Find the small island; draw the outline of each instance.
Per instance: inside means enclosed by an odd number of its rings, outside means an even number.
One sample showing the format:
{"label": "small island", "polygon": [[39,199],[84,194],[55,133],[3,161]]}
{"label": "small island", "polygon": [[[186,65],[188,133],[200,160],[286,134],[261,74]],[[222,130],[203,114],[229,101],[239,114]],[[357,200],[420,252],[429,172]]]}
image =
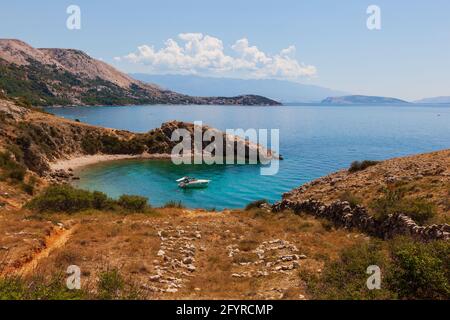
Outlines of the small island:
{"label": "small island", "polygon": [[399,99],[395,98],[374,96],[354,95],[348,95],[350,96],[329,97],[321,101],[321,104],[330,105],[377,105],[384,104],[382,105],[399,104],[403,105],[405,104],[409,104],[409,102]]}

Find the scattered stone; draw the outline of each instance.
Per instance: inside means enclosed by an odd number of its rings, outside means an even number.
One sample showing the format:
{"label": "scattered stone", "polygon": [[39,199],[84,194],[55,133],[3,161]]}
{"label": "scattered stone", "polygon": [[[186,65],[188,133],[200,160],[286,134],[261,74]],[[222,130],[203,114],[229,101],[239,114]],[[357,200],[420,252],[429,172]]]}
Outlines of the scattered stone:
{"label": "scattered stone", "polygon": [[159,281],[161,279],[161,275],[157,274],[159,275],[154,275],[149,277],[150,280],[154,282]]}
{"label": "scattered stone", "polygon": [[157,256],[165,256],[165,251],[163,250],[159,250],[157,254]]}
{"label": "scattered stone", "polygon": [[187,265],[186,267],[188,271],[193,272],[197,269],[196,268],[194,265],[190,264],[191,265]]}
{"label": "scattered stone", "polygon": [[146,284],[142,284],[141,287],[143,289],[153,292],[159,292],[160,290],[159,288],[152,286],[150,286]]}
{"label": "scattered stone", "polygon": [[184,258],[182,262],[185,264],[192,264],[194,261],[195,260],[191,257],[188,257]]}

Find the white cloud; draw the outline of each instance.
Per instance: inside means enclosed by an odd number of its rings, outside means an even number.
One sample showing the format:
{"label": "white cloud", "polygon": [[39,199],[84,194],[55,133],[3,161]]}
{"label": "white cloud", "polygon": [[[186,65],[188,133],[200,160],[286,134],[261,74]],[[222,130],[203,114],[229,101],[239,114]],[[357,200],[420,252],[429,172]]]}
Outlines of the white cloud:
{"label": "white cloud", "polygon": [[296,50],[295,46],[291,46],[274,55],[268,54],[249,44],[248,39],[244,38],[236,41],[232,46],[229,55],[225,53],[223,42],[218,38],[200,33],[183,33],[178,35],[181,45],[173,39],[168,39],[162,49],[156,49],[152,46],[146,45],[139,46],[137,51],[122,57],[115,57],[116,61],[131,63],[145,67],[145,72],[154,73],[193,74],[219,76],[234,76],[244,78],[271,78],[295,80],[305,76],[310,77],[316,75],[316,68],[311,65],[306,65],[300,62],[295,58]]}

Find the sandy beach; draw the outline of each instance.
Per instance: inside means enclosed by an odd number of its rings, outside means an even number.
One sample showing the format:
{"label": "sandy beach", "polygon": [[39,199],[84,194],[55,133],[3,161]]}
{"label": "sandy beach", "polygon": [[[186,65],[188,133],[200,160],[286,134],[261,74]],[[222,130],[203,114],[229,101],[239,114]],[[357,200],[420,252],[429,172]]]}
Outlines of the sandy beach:
{"label": "sandy beach", "polygon": [[170,159],[172,155],[168,154],[151,154],[146,153],[138,155],[128,155],[124,154],[110,155],[81,155],[72,157],[68,159],[59,160],[55,162],[49,164],[52,171],[64,170],[65,171],[72,169],[72,170],[79,169],[83,167],[103,162],[119,160],[136,159]]}

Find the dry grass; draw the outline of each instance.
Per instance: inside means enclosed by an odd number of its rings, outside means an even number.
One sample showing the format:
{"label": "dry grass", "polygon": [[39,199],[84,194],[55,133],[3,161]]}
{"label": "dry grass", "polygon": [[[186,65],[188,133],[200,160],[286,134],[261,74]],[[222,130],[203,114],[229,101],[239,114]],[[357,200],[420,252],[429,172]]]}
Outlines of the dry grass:
{"label": "dry grass", "polygon": [[437,215],[427,223],[450,223],[450,149],[442,151],[383,161],[377,165],[358,172],[352,173],[343,170],[318,180],[300,193],[294,190],[286,197],[292,200],[302,200],[313,198],[328,203],[335,200],[344,200],[361,204],[367,207],[378,198],[382,197],[386,188],[403,191],[406,199],[425,199],[436,207]]}
{"label": "dry grass", "polygon": [[[82,273],[82,284],[89,285],[97,281],[99,272],[117,268],[127,281],[143,287],[152,285],[148,278],[157,272],[156,268],[161,242],[157,231],[163,231],[161,236],[169,236],[166,230],[173,228],[189,229],[194,227],[203,235],[194,243],[198,249],[195,255],[196,271],[183,277],[184,285],[175,293],[144,291],[145,298],[154,299],[252,299],[271,298],[298,299],[301,294],[305,296],[304,284],[300,282],[297,271],[282,273],[271,273],[264,277],[234,278],[232,273],[256,272],[261,268],[253,264],[241,266],[241,263],[255,262],[259,259],[253,251],[263,242],[278,239],[282,239],[296,245],[302,254],[307,255],[307,259],[300,261],[300,268],[318,271],[328,259],[335,257],[341,249],[363,239],[360,235],[341,230],[326,232],[320,221],[307,217],[298,216],[288,212],[276,215],[270,214],[255,217],[255,212],[251,211],[216,212],[196,211],[167,208],[157,210],[151,215],[141,214],[122,215],[115,213],[88,212],[76,215],[51,215],[53,222],[49,222],[50,216],[42,216],[40,220],[22,220],[26,213],[11,215],[1,215],[1,234],[22,232],[33,232],[33,238],[39,238],[43,241],[55,222],[60,221],[68,227],[77,226],[64,246],[53,249],[48,257],[39,262],[35,273],[50,278],[53,274],[64,273],[68,266],[74,264],[80,266]],[[3,246],[14,242],[13,256],[7,256],[7,262],[18,261],[37,249],[18,238],[11,239],[1,235],[0,242]],[[226,247],[232,245],[239,248],[239,253],[231,258]]]}

